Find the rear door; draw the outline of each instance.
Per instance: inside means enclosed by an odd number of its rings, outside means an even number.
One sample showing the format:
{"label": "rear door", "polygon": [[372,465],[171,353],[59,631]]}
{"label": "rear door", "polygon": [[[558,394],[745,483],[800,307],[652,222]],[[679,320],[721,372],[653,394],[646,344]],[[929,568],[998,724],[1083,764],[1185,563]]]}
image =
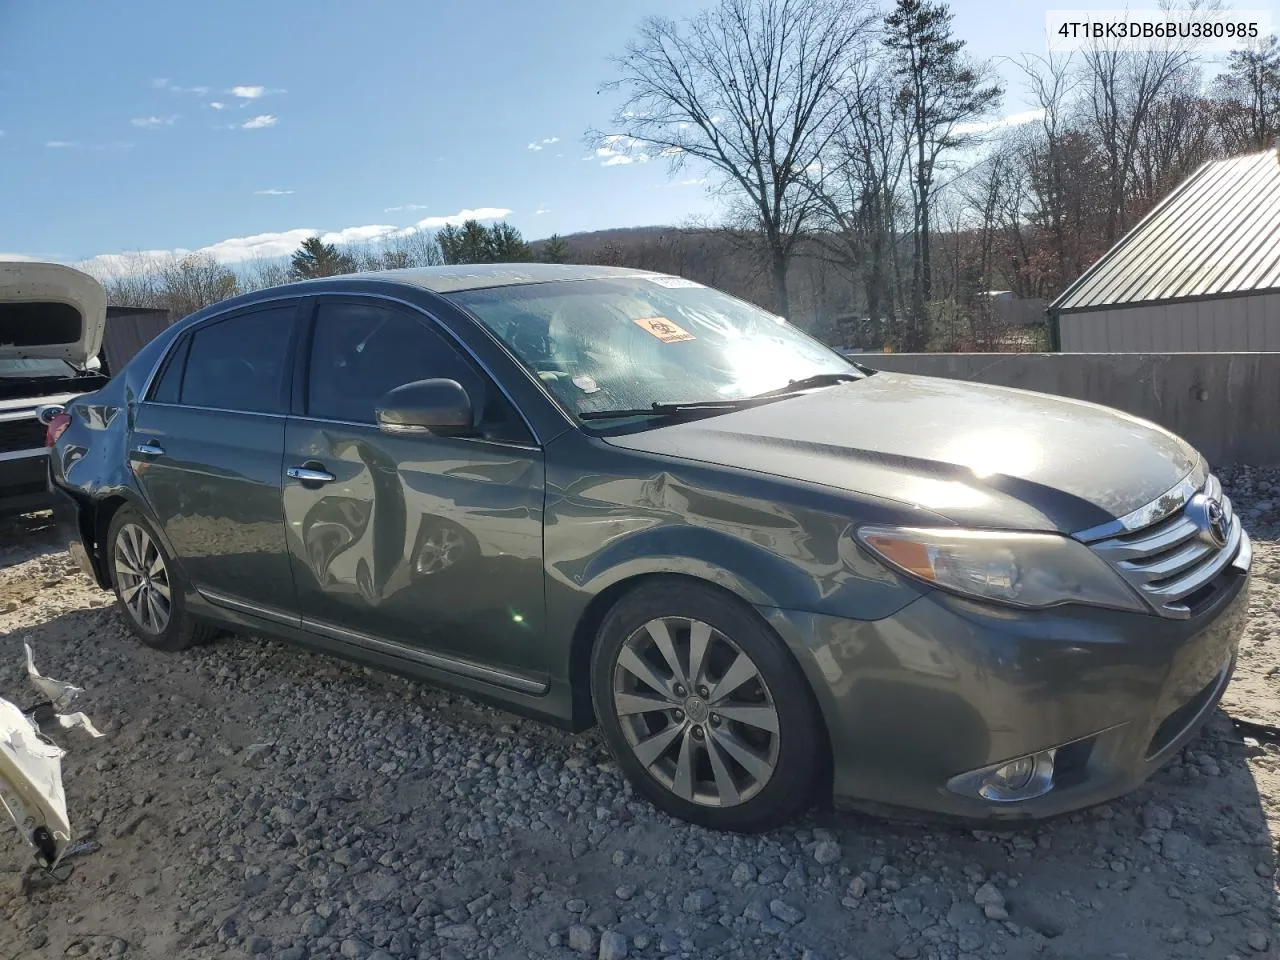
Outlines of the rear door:
{"label": "rear door", "polygon": [[294,615],[295,595],[284,534],[281,483],[285,428],[299,300],[255,306],[218,317],[185,333],[174,346],[147,399],[139,404],[129,440],[129,459],[141,488],[188,577],[208,599],[228,605]]}
{"label": "rear door", "polygon": [[[543,458],[528,429],[504,395],[425,314],[396,303],[374,299],[318,297],[310,340],[304,355],[308,371],[294,392],[297,411],[287,424],[284,493],[285,515],[300,609],[308,627],[339,639],[529,691],[537,684],[519,680],[542,667],[543,591],[542,546]],[[472,438],[386,435],[376,426],[375,407],[386,392],[405,383],[436,377],[454,378],[467,389],[476,408],[477,434]],[[475,670],[479,664],[508,666],[517,677]]]}

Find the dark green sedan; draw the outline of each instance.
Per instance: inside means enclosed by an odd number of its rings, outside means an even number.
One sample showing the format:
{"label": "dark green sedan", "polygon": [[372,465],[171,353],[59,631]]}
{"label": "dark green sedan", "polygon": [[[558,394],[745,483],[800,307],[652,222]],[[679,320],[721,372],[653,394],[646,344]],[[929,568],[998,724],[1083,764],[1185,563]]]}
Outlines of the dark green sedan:
{"label": "dark green sedan", "polygon": [[780,825],[828,790],[837,798],[984,818],[1047,816],[1129,791],[1190,739],[1215,706],[1231,673],[1246,604],[1251,545],[1220,486],[1197,451],[1159,427],[1098,406],[1036,394],[862,369],[761,309],[679,277],[604,267],[499,265],[393,271],[296,283],[226,301],[173,325],[104,387],[47,416],[54,443],[49,467],[71,550],[102,587],[115,590],[132,631],[147,645],[175,652],[227,628],[288,639],[424,679],[575,729],[597,723],[634,787],[667,812],[711,827],[753,831]]}

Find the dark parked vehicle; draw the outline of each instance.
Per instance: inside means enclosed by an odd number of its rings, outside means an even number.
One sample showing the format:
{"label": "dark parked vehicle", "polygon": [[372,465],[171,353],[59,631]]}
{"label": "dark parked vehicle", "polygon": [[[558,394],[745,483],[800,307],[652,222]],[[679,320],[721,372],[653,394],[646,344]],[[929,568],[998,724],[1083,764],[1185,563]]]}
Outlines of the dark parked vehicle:
{"label": "dark parked vehicle", "polygon": [[59,264],[22,261],[0,261],[0,516],[49,507],[47,452],[48,423],[40,416],[44,406],[63,404],[106,383],[107,378],[98,371],[97,357],[106,311],[106,292],[100,284],[87,274]]}
{"label": "dark parked vehicle", "polygon": [[626,776],[661,809],[712,827],[754,831],[784,823],[828,783],[837,797],[978,817],[1041,817],[1131,790],[1194,735],[1228,683],[1245,612],[1251,544],[1204,460],[1183,441],[1156,426],[1101,407],[1034,393],[864,370],[758,308],[680,278],[614,268],[502,265],[395,271],[298,283],[229,300],[178,323],[148,345],[100,392],[75,400],[50,462],[72,551],[104,588],[114,588],[139,639],[175,651],[227,628],[280,636],[425,679],[576,729],[598,721]]}

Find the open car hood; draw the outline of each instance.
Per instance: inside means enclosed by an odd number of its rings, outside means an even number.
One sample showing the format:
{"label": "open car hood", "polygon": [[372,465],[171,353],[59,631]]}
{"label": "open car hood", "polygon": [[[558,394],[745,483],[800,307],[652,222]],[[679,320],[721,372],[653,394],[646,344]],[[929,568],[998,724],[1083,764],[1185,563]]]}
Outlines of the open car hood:
{"label": "open car hood", "polygon": [[19,261],[0,261],[0,358],[43,358],[64,360],[82,368],[100,349],[106,314],[106,292],[100,283],[88,274],[60,264]]}

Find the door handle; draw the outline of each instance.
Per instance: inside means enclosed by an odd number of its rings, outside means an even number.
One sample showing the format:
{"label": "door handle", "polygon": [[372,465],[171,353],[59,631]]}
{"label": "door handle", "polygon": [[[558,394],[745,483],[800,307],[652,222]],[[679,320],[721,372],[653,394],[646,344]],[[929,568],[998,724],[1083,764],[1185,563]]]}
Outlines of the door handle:
{"label": "door handle", "polygon": [[145,441],[136,445],[133,450],[135,454],[145,457],[156,457],[163,456],[165,452],[164,448],[153,441]]}
{"label": "door handle", "polygon": [[317,484],[333,482],[336,478],[334,475],[324,470],[305,466],[293,466],[286,469],[286,476],[298,480],[304,484]]}

